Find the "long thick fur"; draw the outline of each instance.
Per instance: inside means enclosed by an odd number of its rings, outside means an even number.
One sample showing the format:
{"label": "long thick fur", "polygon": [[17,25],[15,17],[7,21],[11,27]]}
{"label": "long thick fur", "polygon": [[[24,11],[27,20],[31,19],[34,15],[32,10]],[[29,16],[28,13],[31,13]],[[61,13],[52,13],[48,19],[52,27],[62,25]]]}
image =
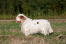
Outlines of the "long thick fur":
{"label": "long thick fur", "polygon": [[[33,19],[28,18],[22,14],[20,14],[17,16],[18,18],[15,19],[18,21],[20,20],[21,21],[21,30],[23,32],[23,34],[25,34],[25,36],[31,35],[30,34],[40,33],[45,35],[49,35],[49,33],[52,33],[54,31],[52,30],[50,23],[48,20],[45,20],[45,19],[35,19],[35,20],[32,20]],[[19,17],[18,16],[24,16],[26,18],[24,21],[23,19],[19,19]],[[17,19],[19,19],[19,20],[17,20]]]}

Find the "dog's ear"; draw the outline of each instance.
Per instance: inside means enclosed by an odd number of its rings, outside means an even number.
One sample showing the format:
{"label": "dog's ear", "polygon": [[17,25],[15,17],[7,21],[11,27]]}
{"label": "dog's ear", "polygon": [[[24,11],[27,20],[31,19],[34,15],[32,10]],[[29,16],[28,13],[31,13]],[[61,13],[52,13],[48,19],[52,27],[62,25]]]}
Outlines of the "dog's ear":
{"label": "dog's ear", "polygon": [[23,19],[24,17],[25,16],[20,16],[20,19]]}
{"label": "dog's ear", "polygon": [[25,19],[25,17],[24,16],[20,16],[20,19]]}

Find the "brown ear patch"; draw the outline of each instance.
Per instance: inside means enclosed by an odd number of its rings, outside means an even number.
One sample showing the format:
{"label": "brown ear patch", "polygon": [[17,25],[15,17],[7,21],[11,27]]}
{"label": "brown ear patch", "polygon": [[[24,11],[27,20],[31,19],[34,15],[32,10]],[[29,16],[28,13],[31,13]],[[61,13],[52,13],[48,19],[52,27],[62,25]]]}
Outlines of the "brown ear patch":
{"label": "brown ear patch", "polygon": [[24,16],[20,16],[20,19],[24,19]]}
{"label": "brown ear patch", "polygon": [[20,20],[21,19],[27,20],[26,19],[24,16],[20,16]]}

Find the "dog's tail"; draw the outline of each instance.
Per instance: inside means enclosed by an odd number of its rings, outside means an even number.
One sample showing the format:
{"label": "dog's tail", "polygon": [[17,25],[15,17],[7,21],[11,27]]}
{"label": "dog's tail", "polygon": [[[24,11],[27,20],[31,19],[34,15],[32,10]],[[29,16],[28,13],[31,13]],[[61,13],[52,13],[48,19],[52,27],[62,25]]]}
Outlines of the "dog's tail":
{"label": "dog's tail", "polygon": [[48,24],[48,29],[49,33],[53,33],[53,30],[50,24],[50,21]]}

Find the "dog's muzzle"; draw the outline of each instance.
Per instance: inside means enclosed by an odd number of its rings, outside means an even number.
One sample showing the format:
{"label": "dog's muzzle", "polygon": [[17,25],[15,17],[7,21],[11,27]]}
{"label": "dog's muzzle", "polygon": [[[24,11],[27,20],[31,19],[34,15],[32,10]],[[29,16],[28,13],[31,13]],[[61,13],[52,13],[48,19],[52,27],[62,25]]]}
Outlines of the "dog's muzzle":
{"label": "dog's muzzle", "polygon": [[21,21],[16,21],[16,23],[21,23]]}

